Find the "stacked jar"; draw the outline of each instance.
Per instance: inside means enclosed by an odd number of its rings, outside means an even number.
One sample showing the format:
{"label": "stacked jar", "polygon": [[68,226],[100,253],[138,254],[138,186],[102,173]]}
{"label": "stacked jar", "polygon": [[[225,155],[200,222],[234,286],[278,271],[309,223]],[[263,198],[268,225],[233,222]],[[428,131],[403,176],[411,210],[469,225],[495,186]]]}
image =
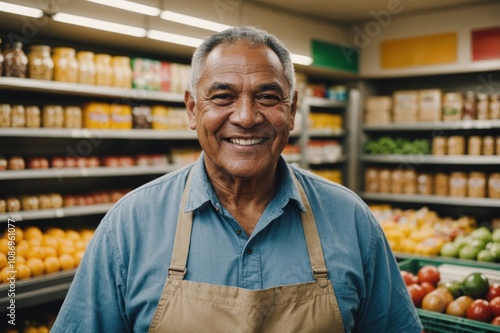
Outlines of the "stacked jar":
{"label": "stacked jar", "polygon": [[127,88],[132,88],[132,71],[130,65],[130,58],[123,56],[114,56],[112,59],[112,67],[113,71],[112,82],[112,86],[116,87]]}
{"label": "stacked jar", "polygon": [[113,80],[113,70],[111,61],[112,57],[107,54],[95,54],[96,76],[96,85],[103,86],[112,86]]}
{"label": "stacked jar", "polygon": [[54,71],[54,81],[69,82],[75,83],[78,82],[78,62],[75,55],[75,49],[64,47],[58,47],[54,49],[53,53]]}
{"label": "stacked jar", "polygon": [[77,58],[79,67],[78,76],[78,83],[89,84],[94,85],[96,81],[96,67],[94,61],[94,53],[87,51],[81,51],[77,53]]}
{"label": "stacked jar", "polygon": [[54,67],[54,63],[51,56],[51,50],[50,46],[44,45],[33,45],[30,49],[28,56],[28,70],[29,78],[43,80],[52,80],[53,76]]}

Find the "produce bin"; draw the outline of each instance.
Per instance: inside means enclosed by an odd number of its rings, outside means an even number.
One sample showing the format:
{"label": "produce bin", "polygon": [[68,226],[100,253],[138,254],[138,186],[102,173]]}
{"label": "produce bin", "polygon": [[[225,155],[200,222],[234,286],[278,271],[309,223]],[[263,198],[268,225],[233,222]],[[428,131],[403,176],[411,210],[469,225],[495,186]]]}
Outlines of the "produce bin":
{"label": "produce bin", "polygon": [[[478,321],[425,310],[417,308],[418,314],[423,324],[425,333],[500,333],[500,326],[496,326],[491,324]],[[446,258],[441,259],[439,258],[418,258],[413,259],[406,259],[398,263],[400,270],[404,270],[416,274],[420,268],[426,265],[431,265],[438,266],[441,264],[453,264],[461,266],[474,267],[479,269],[484,268],[492,268],[492,265],[478,262],[468,261],[450,260]]]}

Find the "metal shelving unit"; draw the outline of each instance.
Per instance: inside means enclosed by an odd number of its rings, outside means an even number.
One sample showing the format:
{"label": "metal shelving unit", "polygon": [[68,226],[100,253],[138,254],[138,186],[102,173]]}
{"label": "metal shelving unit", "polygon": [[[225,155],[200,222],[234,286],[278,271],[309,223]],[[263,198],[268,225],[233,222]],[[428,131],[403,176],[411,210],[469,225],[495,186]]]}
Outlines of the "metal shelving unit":
{"label": "metal shelving unit", "polygon": [[0,214],[0,223],[7,223],[8,219],[11,219],[17,222],[22,221],[61,218],[76,216],[82,216],[100,214],[105,214],[109,209],[113,207],[114,203],[106,203],[104,204],[99,204],[83,206],[77,206],[54,209],[44,209],[29,211],[20,211]]}
{"label": "metal shelving unit", "polygon": [[452,156],[450,155],[446,156],[424,155],[361,155],[361,161],[365,162],[378,163],[382,164],[387,163],[387,164],[402,163],[407,165],[414,164],[428,164],[451,165],[500,165],[500,156],[476,156],[464,155]]}
{"label": "metal shelving unit", "polygon": [[420,195],[398,194],[372,193],[363,192],[360,196],[365,200],[371,200],[389,202],[414,203],[429,204],[435,204],[457,206],[479,207],[500,208],[500,199],[484,198],[460,197],[454,197],[431,195]]}
{"label": "metal shelving unit", "polygon": [[394,123],[379,125],[364,125],[362,129],[366,132],[376,132],[411,131],[421,131],[444,130],[460,130],[479,129],[477,130],[486,129],[500,129],[500,120],[464,120],[466,121],[439,122],[403,123]]}

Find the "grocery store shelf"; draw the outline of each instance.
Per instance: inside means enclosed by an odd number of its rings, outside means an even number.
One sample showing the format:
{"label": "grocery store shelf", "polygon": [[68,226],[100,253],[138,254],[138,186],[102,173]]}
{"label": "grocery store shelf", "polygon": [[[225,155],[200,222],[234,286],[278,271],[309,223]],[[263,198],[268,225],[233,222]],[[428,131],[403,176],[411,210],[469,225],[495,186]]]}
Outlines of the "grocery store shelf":
{"label": "grocery store shelf", "polygon": [[[72,269],[54,273],[48,274],[30,278],[24,280],[16,281],[15,286],[15,305],[16,309],[24,308],[58,300],[62,300],[66,295],[74,276],[76,269]],[[2,296],[0,299],[0,312],[8,312],[7,306],[10,304],[10,298],[8,296],[10,284],[4,283],[0,285],[0,295]]]}
{"label": "grocery store shelf", "polygon": [[385,131],[398,131],[409,130],[414,131],[419,130],[423,131],[436,130],[458,130],[481,129],[495,129],[500,128],[500,120],[470,120],[468,121],[444,122],[433,122],[411,123],[394,123],[377,125],[375,124],[366,124],[363,126],[363,130],[368,132]]}
{"label": "grocery store shelf", "polygon": [[421,195],[399,194],[368,193],[365,192],[360,195],[365,200],[371,200],[391,202],[404,202],[411,203],[434,204],[453,205],[458,206],[487,207],[500,208],[500,199],[484,198],[458,197],[454,197],[431,195]]}
{"label": "grocery store shelf", "polygon": [[312,137],[325,137],[330,138],[341,137],[345,135],[345,131],[342,129],[330,129],[327,128],[323,129],[310,129],[307,131],[309,136]]}
{"label": "grocery store shelf", "polygon": [[361,159],[363,162],[382,163],[403,163],[407,165],[432,164],[448,164],[452,165],[456,164],[465,165],[500,165],[500,156],[473,156],[469,155],[447,156],[421,155],[406,155],[392,154],[390,155],[362,155]]}
{"label": "grocery store shelf", "polygon": [[331,164],[343,163],[346,161],[346,157],[344,156],[342,156],[335,160],[320,160],[322,161],[314,160],[308,160],[308,163],[311,165]]}
{"label": "grocery store shelf", "polygon": [[197,139],[197,135],[195,131],[181,130],[177,131],[171,130],[153,130],[143,129],[121,130],[74,129],[60,128],[0,128],[0,137],[33,137],[56,138],[80,138],[103,139],[168,139],[172,140],[183,139]]}
{"label": "grocery store shelf", "polygon": [[164,165],[162,166],[142,166],[120,167],[107,167],[85,168],[60,168],[38,169],[16,170],[0,171],[0,180],[27,179],[45,179],[56,178],[60,179],[67,178],[92,177],[105,177],[128,176],[141,175],[162,174],[174,171],[180,167],[180,165]]}
{"label": "grocery store shelf", "polygon": [[9,219],[13,220],[17,222],[27,220],[33,220],[46,219],[61,218],[73,216],[81,216],[99,214],[105,214],[109,209],[113,207],[114,203],[105,203],[107,204],[102,204],[82,206],[78,206],[55,209],[45,209],[29,211],[22,211],[6,213],[0,214],[0,223],[7,223]]}
{"label": "grocery store shelf", "polygon": [[120,98],[121,103],[137,103],[143,101],[156,101],[180,103],[184,102],[184,93],[177,93],[157,91],[149,91],[137,89],[131,89],[93,85],[74,83],[29,79],[8,77],[0,77],[0,89],[5,90],[5,89],[23,91],[28,91],[48,93],[66,94],[82,96],[99,97]]}
{"label": "grocery store shelf", "polygon": [[421,261],[425,261],[425,263],[435,263],[436,265],[443,264],[453,264],[462,266],[500,270],[500,263],[484,262],[473,260],[462,259],[446,257],[438,256],[431,256],[419,254],[415,254],[407,253],[403,252],[393,251],[395,258],[400,259],[412,259]]}
{"label": "grocery store shelf", "polygon": [[318,97],[306,96],[308,97],[304,97],[303,103],[307,104],[310,107],[314,107],[333,108],[344,108],[348,105],[347,101],[338,101],[330,99]]}

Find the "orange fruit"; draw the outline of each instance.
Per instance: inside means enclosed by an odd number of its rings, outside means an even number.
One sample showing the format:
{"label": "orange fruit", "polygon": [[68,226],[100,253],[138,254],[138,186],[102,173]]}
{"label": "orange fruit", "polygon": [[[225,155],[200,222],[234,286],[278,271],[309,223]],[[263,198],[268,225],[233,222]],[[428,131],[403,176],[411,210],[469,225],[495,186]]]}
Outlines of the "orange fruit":
{"label": "orange fruit", "polygon": [[42,238],[42,242],[41,245],[50,247],[57,248],[57,247],[59,243],[58,239],[55,237],[54,236],[45,234]]}
{"label": "orange fruit", "polygon": [[76,265],[73,255],[66,253],[64,253],[60,255],[59,258],[60,265],[62,270],[70,269],[74,268]]}
{"label": "orange fruit", "polygon": [[26,327],[25,327],[23,331],[23,333],[38,333],[38,329],[35,327],[31,325]]}
{"label": "orange fruit", "polygon": [[24,232],[24,238],[26,239],[37,238],[41,238],[43,234],[40,228],[39,228],[35,226],[29,226],[31,227],[27,227]]}
{"label": "orange fruit", "polygon": [[6,255],[8,255],[9,250],[8,239],[4,238],[1,238],[0,241],[0,253],[2,253]]}
{"label": "orange fruit", "polygon": [[92,238],[94,234],[94,230],[86,229],[82,229],[80,232],[81,237],[83,240],[88,242]]}
{"label": "orange fruit", "polygon": [[11,276],[11,273],[7,272],[9,271],[9,268],[7,267],[5,267],[1,269],[0,272],[1,281],[4,283],[8,283],[11,282],[7,279]]}
{"label": "orange fruit", "polygon": [[73,256],[75,260],[75,267],[79,266],[80,263],[83,257],[84,253],[84,251],[82,250],[77,250],[73,255]]}
{"label": "orange fruit", "polygon": [[47,326],[43,325],[42,325],[38,327],[38,331],[36,332],[41,333],[49,333],[49,330]]}
{"label": "orange fruit", "polygon": [[80,234],[77,231],[73,230],[70,229],[65,232],[65,238],[68,239],[75,241],[76,240],[80,240],[81,238]]}
{"label": "orange fruit", "polygon": [[18,280],[29,278],[31,275],[31,270],[26,264],[16,263],[16,268],[17,272],[16,277]]}
{"label": "orange fruit", "polygon": [[45,253],[45,252],[42,246],[31,246],[27,251],[26,255],[26,259],[28,259],[35,258],[42,259],[46,256]]}
{"label": "orange fruit", "polygon": [[[15,239],[16,243],[17,243],[24,239],[24,233],[22,229],[23,228],[16,228],[14,232]],[[9,235],[7,232],[6,236],[8,237]]]}
{"label": "orange fruit", "polygon": [[64,254],[64,253],[71,254],[75,252],[75,248],[73,243],[71,240],[67,239],[61,239],[58,246],[57,250],[59,255]]}
{"label": "orange fruit", "polygon": [[63,229],[55,227],[52,227],[46,230],[46,234],[49,235],[60,238],[63,237],[64,237],[65,233]]}
{"label": "orange fruit", "polygon": [[43,247],[45,253],[45,257],[50,256],[57,256],[58,254],[56,248],[51,247],[47,246],[42,246],[42,249]]}
{"label": "orange fruit", "polygon": [[1,253],[0,254],[0,269],[1,269],[7,266],[8,264],[7,256],[5,254]]}
{"label": "orange fruit", "polygon": [[30,246],[28,241],[25,239],[21,241],[16,245],[16,255],[25,256]]}
{"label": "orange fruit", "polygon": [[42,244],[42,237],[32,237],[27,239],[28,243],[31,246],[29,247],[37,246],[41,246]]}
{"label": "orange fruit", "polygon": [[15,263],[18,264],[18,263],[21,264],[25,264],[26,260],[24,256],[16,255],[15,259]]}
{"label": "orange fruit", "polygon": [[31,258],[26,261],[26,265],[31,269],[32,276],[36,276],[41,275],[44,273],[44,263],[42,259],[36,258]]}
{"label": "orange fruit", "polygon": [[49,256],[44,259],[45,271],[46,273],[50,273],[59,271],[60,269],[60,265],[59,258],[55,256]]}
{"label": "orange fruit", "polygon": [[85,250],[86,246],[86,244],[83,240],[79,239],[77,240],[75,240],[73,244],[75,249],[75,251]]}

